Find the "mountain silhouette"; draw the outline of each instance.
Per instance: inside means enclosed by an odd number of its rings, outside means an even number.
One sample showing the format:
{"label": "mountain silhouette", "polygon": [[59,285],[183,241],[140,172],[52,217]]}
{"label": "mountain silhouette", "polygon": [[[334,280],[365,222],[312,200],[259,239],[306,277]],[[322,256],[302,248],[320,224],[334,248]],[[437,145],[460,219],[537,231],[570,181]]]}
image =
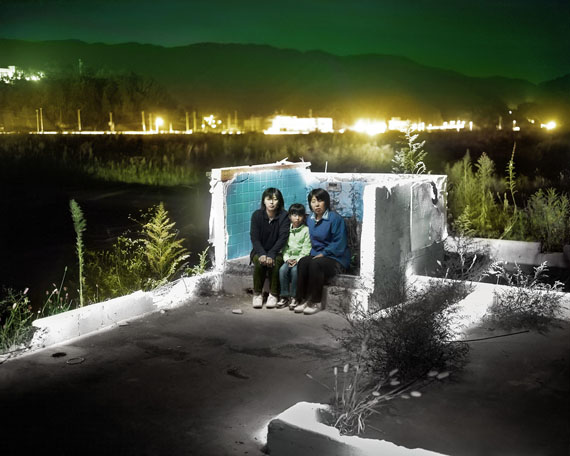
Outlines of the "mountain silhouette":
{"label": "mountain silhouette", "polygon": [[241,115],[266,115],[277,111],[306,117],[310,109],[315,116],[332,116],[338,119],[347,119],[362,116],[418,118],[431,122],[458,118],[489,119],[507,110],[522,105],[542,113],[551,109],[568,112],[570,104],[570,75],[536,85],[525,80],[500,77],[480,78],[467,76],[457,72],[422,65],[403,57],[373,54],[339,56],[319,51],[301,51],[256,45],[203,43],[171,48],[135,43],[114,44],[90,43],[74,40],[33,42],[29,41],[0,39],[0,66],[16,65],[21,68],[75,74],[85,71],[101,74],[133,73],[154,79],[166,88],[177,101],[187,107],[204,110],[239,111]]}

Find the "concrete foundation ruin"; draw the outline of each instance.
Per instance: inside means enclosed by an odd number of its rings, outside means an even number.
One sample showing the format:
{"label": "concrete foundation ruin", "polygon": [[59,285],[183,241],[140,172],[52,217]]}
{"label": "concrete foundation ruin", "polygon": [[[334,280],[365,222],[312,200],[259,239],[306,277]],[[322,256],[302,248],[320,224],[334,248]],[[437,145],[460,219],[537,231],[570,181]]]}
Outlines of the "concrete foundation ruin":
{"label": "concrete foundation ruin", "polygon": [[345,218],[353,260],[350,270],[334,279],[325,289],[324,300],[326,306],[345,306],[358,303],[366,309],[370,306],[382,306],[383,296],[395,292],[404,278],[412,274],[427,274],[434,269],[438,260],[442,259],[444,250],[443,243],[447,236],[446,223],[446,193],[447,175],[400,175],[392,174],[311,172],[309,162],[293,163],[284,161],[272,164],[213,169],[211,173],[210,186],[212,197],[210,217],[210,242],[214,245],[216,271],[221,273],[223,291],[230,293],[243,293],[252,287],[252,266],[248,264],[251,245],[249,234],[251,213],[260,207],[262,193],[266,187],[278,187],[283,194],[286,209],[293,203],[303,203],[310,214],[306,196],[313,188],[324,188],[331,195],[331,207]]}

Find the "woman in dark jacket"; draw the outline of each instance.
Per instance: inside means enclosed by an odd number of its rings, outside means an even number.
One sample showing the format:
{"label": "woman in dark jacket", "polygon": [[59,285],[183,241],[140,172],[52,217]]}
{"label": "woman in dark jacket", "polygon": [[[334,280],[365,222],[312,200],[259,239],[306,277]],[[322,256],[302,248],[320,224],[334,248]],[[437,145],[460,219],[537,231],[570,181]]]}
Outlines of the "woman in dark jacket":
{"label": "woman in dark jacket", "polygon": [[266,303],[267,309],[276,307],[279,295],[279,269],[283,262],[281,251],[288,238],[290,224],[287,212],[284,208],[284,200],[280,191],[275,188],[268,188],[262,193],[261,207],[252,214],[250,233],[253,249],[251,253],[251,258],[254,265],[253,280],[253,308],[262,308],[263,304],[262,290],[266,275],[270,273],[270,294]]}

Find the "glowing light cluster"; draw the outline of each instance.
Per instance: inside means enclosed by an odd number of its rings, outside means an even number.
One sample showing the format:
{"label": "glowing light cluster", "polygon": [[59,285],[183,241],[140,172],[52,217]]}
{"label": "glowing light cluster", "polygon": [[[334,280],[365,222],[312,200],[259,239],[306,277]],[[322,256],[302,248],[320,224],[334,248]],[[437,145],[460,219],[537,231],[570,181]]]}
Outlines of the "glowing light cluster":
{"label": "glowing light cluster", "polygon": [[[403,120],[399,118],[393,118],[388,121],[388,123],[382,120],[361,119],[361,117],[350,129],[354,131],[371,135],[381,134],[387,131],[397,131],[404,132],[408,130],[415,131],[450,130],[454,130],[459,131],[465,128],[466,121],[460,120],[444,121],[442,125],[436,125],[430,124],[426,126],[425,122],[419,122],[413,123],[409,120]],[[469,129],[473,130],[473,122],[469,122]]]}
{"label": "glowing light cluster", "polygon": [[378,134],[385,133],[388,128],[386,122],[367,119],[359,119],[351,128],[351,130],[361,133],[365,133],[371,136],[377,135]]}
{"label": "glowing light cluster", "polygon": [[410,121],[408,120],[402,120],[398,117],[392,117],[388,122],[388,129],[391,131],[399,131],[403,132],[407,130],[410,126]]}
{"label": "glowing light cluster", "polygon": [[[427,130],[454,130],[459,131],[465,128],[466,121],[460,120],[453,120],[448,122],[446,121],[441,125],[434,125],[430,124],[427,126]],[[471,121],[469,124],[471,131],[473,125]]]}
{"label": "glowing light cluster", "polygon": [[273,118],[271,125],[268,129],[264,130],[264,134],[306,134],[312,132],[318,132],[329,133],[333,132],[333,118],[318,117],[300,118],[296,116],[286,116],[278,115]]}
{"label": "glowing light cluster", "polygon": [[545,124],[541,124],[541,128],[543,128],[547,130],[551,130],[555,129],[557,125],[556,122],[552,121],[549,122]]}
{"label": "glowing light cluster", "polygon": [[7,83],[10,83],[16,80],[36,81],[40,81],[46,75],[42,72],[29,73],[25,73],[21,70],[18,70],[15,66],[11,65],[6,68],[0,68],[0,81]]}
{"label": "glowing light cluster", "polygon": [[216,118],[213,114],[210,115],[206,117],[203,117],[202,129],[209,128],[216,129],[216,128],[221,126],[222,122],[221,120],[217,119]]}

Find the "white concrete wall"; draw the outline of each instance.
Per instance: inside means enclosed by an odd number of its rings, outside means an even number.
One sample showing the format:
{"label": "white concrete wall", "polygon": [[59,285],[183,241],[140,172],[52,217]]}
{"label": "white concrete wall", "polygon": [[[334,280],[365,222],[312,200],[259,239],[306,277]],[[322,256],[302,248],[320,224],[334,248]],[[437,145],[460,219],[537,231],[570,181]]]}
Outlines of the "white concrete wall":
{"label": "white concrete wall", "polygon": [[[360,253],[360,277],[354,281],[355,288],[346,290],[350,299],[367,304],[371,295],[376,299],[401,279],[402,268],[409,267],[408,273],[425,273],[435,267],[437,260],[443,258],[443,242],[447,236],[446,223],[446,176],[436,175],[405,175],[362,173],[323,173],[306,170],[306,163],[301,163],[300,171],[304,173],[307,188],[324,188],[329,192],[333,209],[345,217],[354,217],[361,224]],[[214,246],[217,271],[223,271],[224,290],[228,291],[246,287],[247,279],[226,264],[227,253],[226,192],[227,183],[234,173],[242,172],[243,168],[212,169],[211,189],[212,201],[210,220],[210,241]],[[247,167],[248,173],[278,170],[284,163]],[[334,296],[340,296],[340,291],[331,288],[332,293],[325,293],[325,303],[339,301]]]}

